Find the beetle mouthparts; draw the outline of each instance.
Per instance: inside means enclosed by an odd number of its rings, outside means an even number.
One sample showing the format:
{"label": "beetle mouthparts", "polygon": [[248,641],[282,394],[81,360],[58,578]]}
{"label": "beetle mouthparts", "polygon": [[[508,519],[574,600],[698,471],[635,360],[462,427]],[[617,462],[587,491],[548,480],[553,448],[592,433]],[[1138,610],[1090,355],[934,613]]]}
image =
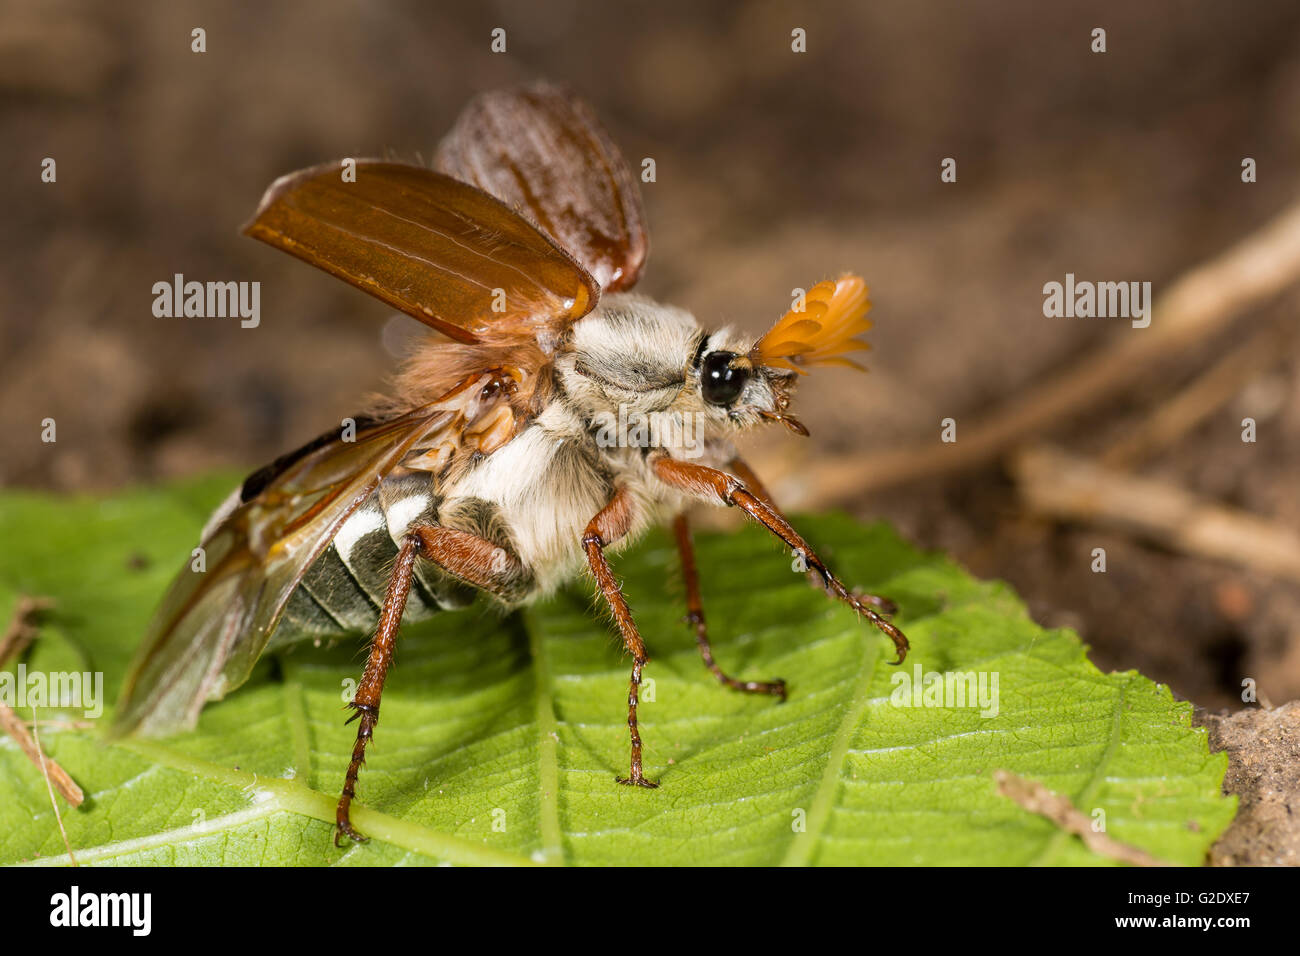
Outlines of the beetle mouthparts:
{"label": "beetle mouthparts", "polygon": [[811,432],[797,419],[790,415],[777,412],[760,411],[760,415],[767,420],[779,422],[792,432],[807,438]]}

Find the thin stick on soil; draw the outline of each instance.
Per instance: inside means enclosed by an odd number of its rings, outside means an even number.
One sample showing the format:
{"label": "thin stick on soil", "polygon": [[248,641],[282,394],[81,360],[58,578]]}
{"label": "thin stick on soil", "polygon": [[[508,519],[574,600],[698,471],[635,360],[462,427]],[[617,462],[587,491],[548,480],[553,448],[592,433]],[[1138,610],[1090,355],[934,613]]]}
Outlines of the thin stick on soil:
{"label": "thin stick on soil", "polygon": [[1102,453],[1100,460],[1105,466],[1120,468],[1131,467],[1179,441],[1241,391],[1245,384],[1289,356],[1294,334],[1289,325],[1272,325],[1262,329],[1161,405]]}
{"label": "thin stick on soil", "polygon": [[1095,463],[1045,446],[1020,451],[1011,461],[1011,471],[1027,511],[1038,516],[1115,528],[1184,553],[1220,560],[1300,582],[1300,534],[1255,514],[1217,504],[1164,481],[1140,477]]}

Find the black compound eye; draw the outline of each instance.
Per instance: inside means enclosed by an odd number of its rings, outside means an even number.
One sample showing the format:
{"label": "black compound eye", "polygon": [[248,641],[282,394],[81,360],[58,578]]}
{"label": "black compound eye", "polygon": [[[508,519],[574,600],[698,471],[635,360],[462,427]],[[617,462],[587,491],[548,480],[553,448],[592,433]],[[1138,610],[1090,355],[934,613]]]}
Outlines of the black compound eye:
{"label": "black compound eye", "polygon": [[722,406],[730,405],[738,399],[749,379],[750,371],[747,367],[733,367],[731,364],[737,353],[718,351],[707,356],[703,364],[701,375],[701,386],[703,398],[711,404]]}

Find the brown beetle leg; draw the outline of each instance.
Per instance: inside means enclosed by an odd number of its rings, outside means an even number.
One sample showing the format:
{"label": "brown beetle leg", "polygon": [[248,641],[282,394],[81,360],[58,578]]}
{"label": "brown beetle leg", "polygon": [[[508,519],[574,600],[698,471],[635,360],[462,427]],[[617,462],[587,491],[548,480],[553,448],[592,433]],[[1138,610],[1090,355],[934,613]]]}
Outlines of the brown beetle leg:
{"label": "brown beetle leg", "polygon": [[893,663],[902,664],[910,644],[902,631],[884,617],[894,605],[886,599],[870,595],[858,595],[848,589],[831,572],[806,542],[775,507],[748,489],[740,479],[723,471],[661,455],[654,460],[653,467],[658,478],[670,486],[701,499],[738,507],[780,539],[795,552],[802,555],[809,568],[816,572],[829,592],[866,617],[894,643],[897,658]]}
{"label": "brown beetle leg", "polygon": [[[746,488],[776,513],[781,513],[772,496],[757,475],[744,460],[737,456],[732,458],[727,464],[725,470],[740,479]],[[889,615],[896,613],[898,609],[894,602],[886,598],[868,594],[857,594],[859,599],[876,607],[882,614]],[[818,572],[810,567],[807,577],[810,585],[823,590],[825,586]]]}
{"label": "brown beetle leg", "polygon": [[609,606],[627,650],[634,657],[628,695],[628,722],[631,744],[630,771],[628,778],[615,778],[621,784],[652,788],[659,785],[645,778],[642,769],[642,744],[638,728],[637,712],[643,668],[648,661],[646,650],[621,589],[604,554],[604,549],[626,535],[631,526],[633,502],[626,489],[620,487],[606,506],[592,518],[583,535],[582,543],[592,575]]}
{"label": "brown beetle leg", "polygon": [[780,679],[769,681],[741,681],[726,674],[716,662],[713,656],[701,599],[698,574],[689,524],[685,514],[675,517],[673,526],[685,585],[688,614],[686,620],[694,629],[699,650],[706,666],[721,683],[730,688],[748,693],[767,694],[786,700],[786,684]]}
{"label": "brown beetle leg", "polygon": [[336,812],[335,844],[340,846],[340,836],[346,836],[355,842],[365,842],[366,838],[351,825],[350,812],[360,768],[365,763],[365,751],[379,717],[379,707],[385,680],[393,659],[397,634],[411,586],[416,556],[431,561],[449,573],[483,590],[508,595],[525,572],[517,557],[481,537],[453,529],[434,526],[418,526],[410,530],[399,551],[387,589],[376,632],[362,677],[350,706],[355,712],[348,722],[359,719],[357,737]]}
{"label": "brown beetle leg", "polygon": [[740,456],[735,456],[727,464],[725,470],[740,479],[748,490],[774,510],[779,510],[773,497],[753,469]]}

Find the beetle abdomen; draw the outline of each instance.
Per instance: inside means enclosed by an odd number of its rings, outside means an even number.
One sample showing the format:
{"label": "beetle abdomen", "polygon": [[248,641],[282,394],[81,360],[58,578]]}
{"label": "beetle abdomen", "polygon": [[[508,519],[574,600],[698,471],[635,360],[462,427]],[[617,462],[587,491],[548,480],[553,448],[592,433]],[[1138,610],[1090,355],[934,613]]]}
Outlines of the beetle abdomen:
{"label": "beetle abdomen", "polygon": [[[437,498],[432,474],[416,472],[389,477],[343,524],[327,549],[310,565],[292,594],[269,646],[273,648],[306,639],[370,632],[376,627],[400,542],[413,524],[437,524]],[[424,562],[418,562],[405,611],[405,620],[422,620],[442,609],[461,608],[473,600],[474,589],[441,574]]]}

